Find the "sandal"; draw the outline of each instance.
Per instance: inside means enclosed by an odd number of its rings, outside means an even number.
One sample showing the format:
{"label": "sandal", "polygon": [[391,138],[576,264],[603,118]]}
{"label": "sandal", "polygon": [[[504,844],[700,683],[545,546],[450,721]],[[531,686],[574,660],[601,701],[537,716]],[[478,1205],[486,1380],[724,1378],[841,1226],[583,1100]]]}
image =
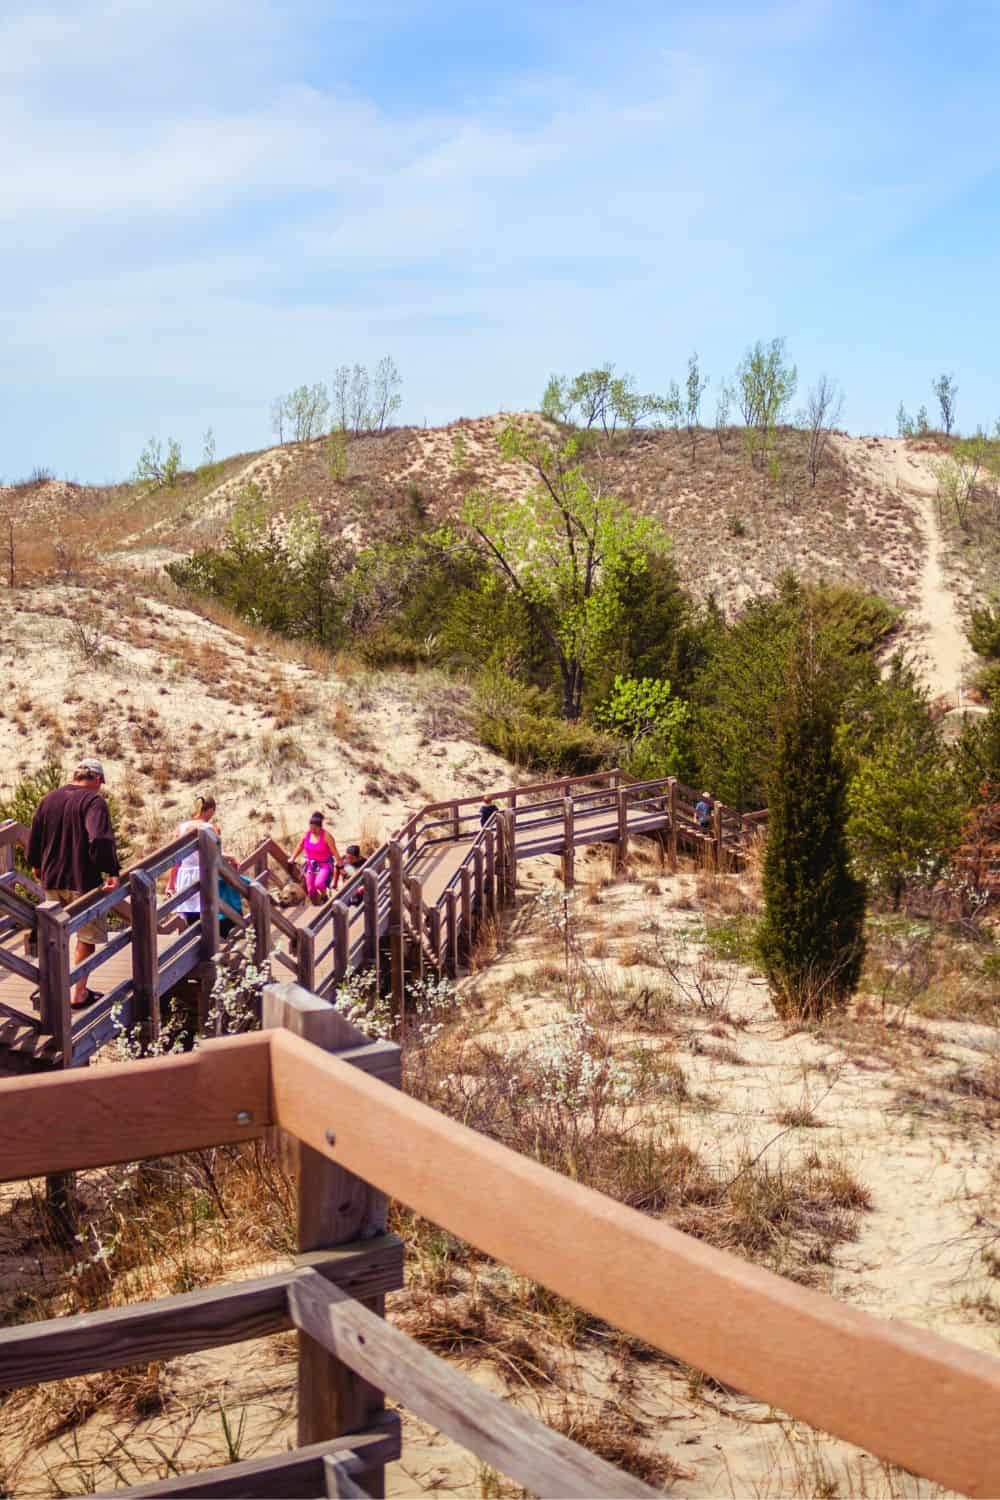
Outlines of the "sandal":
{"label": "sandal", "polygon": [[71,1000],[71,1010],[81,1010],[88,1007],[103,998],[102,994],[88,988],[82,1001]]}

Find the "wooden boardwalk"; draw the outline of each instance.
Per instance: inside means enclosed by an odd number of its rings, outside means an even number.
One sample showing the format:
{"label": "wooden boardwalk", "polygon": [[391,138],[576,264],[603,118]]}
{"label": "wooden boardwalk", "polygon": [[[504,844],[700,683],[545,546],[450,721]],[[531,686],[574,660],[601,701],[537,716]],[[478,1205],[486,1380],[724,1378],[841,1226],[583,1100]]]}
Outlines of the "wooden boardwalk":
{"label": "wooden boardwalk", "polygon": [[[558,854],[565,884],[573,884],[575,849],[594,843],[609,843],[624,864],[630,838],[654,836],[673,863],[681,846],[700,851],[718,865],[739,863],[757,830],[759,815],[743,816],[717,803],[708,829],[698,826],[694,813],[695,792],[671,779],[635,784],[617,771],[497,790],[494,815],[481,827],[479,798],[463,798],[422,808],[324,905],[279,906],[278,890],[300,875],[283,848],[268,838],[235,869],[227,866],[208,830],[185,835],[132,866],[118,891],[93,893],[65,910],[43,900],[36,884],[16,869],[15,851],[24,846],[28,830],[11,822],[0,827],[0,1072],[81,1065],[125,1025],[147,1042],[158,1033],[160,997],[192,974],[207,994],[221,948],[220,915],[228,915],[251,942],[256,961],[328,999],[355,970],[372,970],[379,985],[385,965],[396,1008],[403,1004],[406,972],[456,976],[480,923],[513,901],[519,860]],[[174,863],[198,851],[202,912],[199,924],[177,931],[180,896],[164,897],[156,883]],[[118,919],[107,943],[79,968],[71,962],[75,933],[97,914]],[[103,998],[82,1012],[70,1011],[69,989],[82,975]],[[220,905],[220,876],[241,893],[241,913]]]}

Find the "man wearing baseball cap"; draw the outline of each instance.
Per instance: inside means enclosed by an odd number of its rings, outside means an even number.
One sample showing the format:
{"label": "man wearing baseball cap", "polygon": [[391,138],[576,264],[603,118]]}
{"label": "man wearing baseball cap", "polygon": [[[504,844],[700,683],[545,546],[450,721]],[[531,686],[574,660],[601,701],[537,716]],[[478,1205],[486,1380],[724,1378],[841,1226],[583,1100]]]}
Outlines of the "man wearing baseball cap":
{"label": "man wearing baseball cap", "polygon": [[[71,784],[48,793],[39,804],[32,822],[26,858],[45,891],[46,898],[68,905],[84,894],[99,889],[111,890],[119,884],[120,869],[114,834],[106,801],[100,790],[106,779],[100,761],[87,757],[79,761]],[[107,940],[106,918],[101,917],[79,928],[73,963],[78,966],[94,953],[96,944]],[[82,977],[74,987],[70,1005],[77,1010],[100,998]]]}

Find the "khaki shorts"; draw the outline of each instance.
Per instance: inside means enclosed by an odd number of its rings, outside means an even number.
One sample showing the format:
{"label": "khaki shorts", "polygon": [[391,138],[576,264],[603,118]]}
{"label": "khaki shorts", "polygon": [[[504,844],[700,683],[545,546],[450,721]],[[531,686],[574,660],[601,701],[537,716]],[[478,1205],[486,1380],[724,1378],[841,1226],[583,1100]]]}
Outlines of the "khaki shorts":
{"label": "khaki shorts", "polygon": [[[108,929],[106,916],[102,915],[78,929],[75,935],[78,941],[94,944],[104,944],[107,940]],[[66,889],[45,889],[46,899],[58,901],[64,907],[81,898],[81,893]]]}

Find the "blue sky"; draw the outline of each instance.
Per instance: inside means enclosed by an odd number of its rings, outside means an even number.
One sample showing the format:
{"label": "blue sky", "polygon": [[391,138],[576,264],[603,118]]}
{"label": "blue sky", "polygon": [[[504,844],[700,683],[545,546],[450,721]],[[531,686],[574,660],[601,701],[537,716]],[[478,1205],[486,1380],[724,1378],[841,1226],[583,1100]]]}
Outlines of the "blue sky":
{"label": "blue sky", "polygon": [[995,292],[1000,136],[996,128],[1000,10],[993,0],[828,0],[682,4],[509,1],[503,6],[387,0],[85,0],[59,5],[0,0],[0,478],[17,479],[37,465],[93,482],[126,476],[148,436],[178,436],[193,462],[211,425],[220,454],[266,445],[270,399],[298,383],[329,379],[335,366],[392,354],[404,377],[404,420],[419,423],[536,405],[548,376],[611,360],[653,390],[681,377],[692,348],[716,385],[753,339],[785,336],[803,388],[825,371],[846,388],[845,422],[855,432],[893,430],[897,404],[931,404],[931,377],[954,371],[963,429],[1000,417],[995,365],[1000,319]]}

